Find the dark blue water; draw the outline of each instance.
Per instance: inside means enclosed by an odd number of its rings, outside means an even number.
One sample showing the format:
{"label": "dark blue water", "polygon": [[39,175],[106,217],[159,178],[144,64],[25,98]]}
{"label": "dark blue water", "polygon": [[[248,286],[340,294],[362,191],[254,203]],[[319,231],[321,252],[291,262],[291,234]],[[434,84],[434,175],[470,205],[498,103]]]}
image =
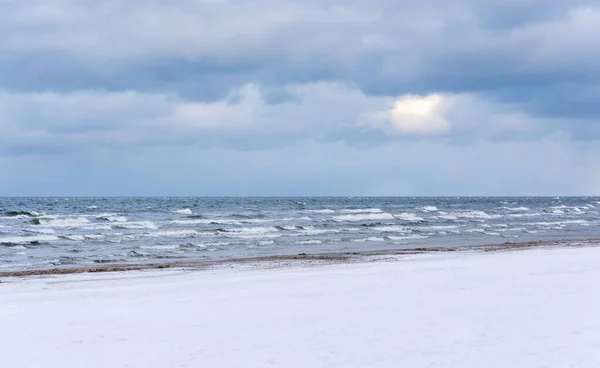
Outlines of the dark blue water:
{"label": "dark blue water", "polygon": [[517,241],[591,238],[600,236],[600,198],[589,197],[540,198],[369,198],[317,198],[0,198],[0,271],[84,266],[88,265],[188,260],[205,260],[309,252],[315,252],[487,244]]}

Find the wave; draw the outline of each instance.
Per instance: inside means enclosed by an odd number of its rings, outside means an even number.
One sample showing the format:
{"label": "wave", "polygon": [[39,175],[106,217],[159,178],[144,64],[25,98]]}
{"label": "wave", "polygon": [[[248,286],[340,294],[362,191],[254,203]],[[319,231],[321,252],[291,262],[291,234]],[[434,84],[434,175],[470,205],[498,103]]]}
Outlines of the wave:
{"label": "wave", "polygon": [[544,226],[548,227],[553,226],[577,225],[589,225],[589,222],[585,220],[567,220],[563,221],[545,222],[537,222],[526,225]]}
{"label": "wave", "polygon": [[29,223],[36,225],[47,227],[80,227],[90,223],[90,221],[85,217],[78,217],[74,218],[36,218]]}
{"label": "wave", "polygon": [[395,217],[388,213],[364,213],[360,214],[356,214],[336,216],[333,217],[333,220],[341,222],[348,221],[359,221],[382,220],[393,220]]}
{"label": "wave", "polygon": [[416,235],[397,236],[388,236],[388,239],[395,241],[407,240],[411,240],[426,239],[429,237],[427,236],[422,235],[418,235],[414,234]]}
{"label": "wave", "polygon": [[195,237],[204,235],[205,236],[209,236],[214,234],[212,233],[201,233],[195,230],[174,230],[170,231],[162,231],[146,234],[144,236],[157,238],[162,237]]}
{"label": "wave", "polygon": [[349,241],[354,242],[385,242],[385,238],[381,237],[367,237],[369,238],[364,238],[352,239]]}
{"label": "wave", "polygon": [[193,211],[191,209],[187,208],[183,209],[176,210],[170,211],[175,214],[186,215],[192,215],[193,213]]}
{"label": "wave", "polygon": [[281,234],[277,233],[280,232],[274,227],[252,227],[248,228],[240,228],[223,230],[218,233],[226,237],[240,238],[243,239],[268,238],[274,238],[281,237]]}
{"label": "wave", "polygon": [[402,213],[394,215],[395,218],[406,221],[413,222],[417,222],[426,221],[421,217],[415,215],[417,214],[411,213]]}
{"label": "wave", "polygon": [[181,247],[179,246],[181,245],[142,245],[138,246],[138,249],[149,250],[175,250]]}
{"label": "wave", "polygon": [[305,211],[311,213],[324,214],[332,214],[337,212],[331,209],[318,209],[316,210],[307,210]]}
{"label": "wave", "polygon": [[371,228],[375,231],[383,232],[404,233],[409,233],[413,231],[413,229],[408,227],[397,225],[393,225],[389,226],[379,226]]}
{"label": "wave", "polygon": [[84,241],[85,239],[86,238],[82,235],[62,235],[58,237],[63,240],[80,241]]}
{"label": "wave", "polygon": [[523,211],[530,211],[530,209],[526,207],[508,207],[504,206],[506,207],[501,207],[501,209],[508,211],[513,211],[518,212]]}
{"label": "wave", "polygon": [[6,211],[4,214],[8,217],[22,217],[20,218],[27,217],[37,217],[42,216],[42,214],[34,211]]}
{"label": "wave", "polygon": [[32,244],[45,242],[49,242],[59,240],[59,237],[52,235],[39,235],[37,236],[15,237],[8,237],[0,238],[0,244]]}
{"label": "wave", "polygon": [[553,206],[543,210],[544,213],[548,213],[556,215],[561,215],[567,213],[572,213],[581,214],[585,213],[584,209],[589,209],[585,207],[568,206],[562,205],[560,206]]}
{"label": "wave", "polygon": [[487,213],[483,211],[479,210],[470,210],[472,211],[467,211],[454,213],[455,216],[459,218],[468,219],[492,219],[502,217],[498,215],[490,215]]}
{"label": "wave", "polygon": [[358,214],[356,213],[380,213],[384,212],[380,209],[378,208],[366,208],[364,209],[343,209],[339,211],[341,212]]}
{"label": "wave", "polygon": [[97,219],[112,222],[127,222],[128,218],[124,216],[115,214],[101,214],[96,217]]}
{"label": "wave", "polygon": [[49,235],[54,234],[57,232],[53,229],[41,228],[33,228],[29,229],[23,229],[22,232],[29,233],[42,234]]}
{"label": "wave", "polygon": [[135,222],[127,222],[119,223],[112,225],[113,230],[114,229],[158,229],[157,225],[149,221],[139,221]]}
{"label": "wave", "polygon": [[437,216],[432,217],[435,219],[447,220],[450,221],[454,220],[458,220],[458,217],[454,215],[446,213],[447,212],[438,212],[441,213]]}
{"label": "wave", "polygon": [[423,206],[422,208],[421,206],[421,211],[426,212],[435,212],[439,211],[438,207],[434,206]]}
{"label": "wave", "polygon": [[301,240],[296,242],[296,244],[303,245],[313,245],[320,244],[324,243],[320,240],[312,239],[314,240]]}

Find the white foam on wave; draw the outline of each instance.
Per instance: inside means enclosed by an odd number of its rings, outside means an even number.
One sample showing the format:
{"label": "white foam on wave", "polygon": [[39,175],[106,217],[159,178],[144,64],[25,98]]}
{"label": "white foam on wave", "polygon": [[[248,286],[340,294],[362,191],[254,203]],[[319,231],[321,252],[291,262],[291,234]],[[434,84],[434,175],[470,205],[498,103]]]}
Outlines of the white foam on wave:
{"label": "white foam on wave", "polygon": [[513,214],[509,214],[506,216],[513,218],[534,217],[537,217],[542,215],[539,213],[511,213]]}
{"label": "white foam on wave", "polygon": [[296,235],[300,236],[305,235],[314,235],[339,233],[342,229],[320,229],[310,228],[311,227],[298,231],[300,232],[289,234],[292,235]]}
{"label": "white foam on wave", "polygon": [[211,233],[201,233],[195,230],[180,230],[162,231],[146,234],[143,236],[156,238],[163,237],[192,237],[204,235],[209,236],[214,235]]}
{"label": "white foam on wave", "polygon": [[589,225],[589,222],[585,220],[579,219],[581,220],[569,220],[561,221],[547,222],[541,221],[543,222],[536,222],[529,225],[544,226],[549,227],[556,226],[577,225]]}
{"label": "white foam on wave", "polygon": [[367,238],[353,239],[350,241],[355,242],[385,242],[385,239],[382,237],[369,237]]}
{"label": "white foam on wave", "polygon": [[384,212],[380,209],[378,208],[368,208],[364,209],[344,209],[340,210],[341,212],[358,214],[359,213],[380,213]]}
{"label": "white foam on wave", "polygon": [[526,207],[502,207],[500,208],[509,211],[513,211],[517,212],[524,211],[529,211],[530,209]]}
{"label": "white foam on wave", "polygon": [[175,214],[186,215],[192,215],[193,213],[193,211],[191,209],[187,208],[183,209],[176,210],[170,211]]}
{"label": "white foam on wave", "polygon": [[152,250],[173,250],[178,249],[181,247],[178,245],[142,245],[138,247],[139,249]]}
{"label": "white foam on wave", "polygon": [[317,210],[307,210],[305,211],[311,213],[326,214],[331,214],[337,212],[331,209],[319,209]]}
{"label": "white foam on wave", "polygon": [[470,211],[459,212],[455,215],[460,218],[469,219],[491,219],[500,217],[501,216],[494,215],[490,215],[483,211],[479,210],[472,210]]}
{"label": "white foam on wave", "polygon": [[219,234],[228,237],[239,238],[244,239],[267,238],[274,238],[281,237],[281,235],[277,229],[272,227],[251,227],[249,228],[228,229],[227,231]]}
{"label": "white foam on wave", "polygon": [[413,222],[418,222],[423,221],[425,220],[421,217],[420,217],[413,213],[401,213],[399,214],[395,214],[394,217],[401,220]]}
{"label": "white foam on wave", "polygon": [[149,221],[137,221],[133,222],[130,222],[118,223],[114,225],[112,226],[116,228],[129,229],[157,229],[158,227],[157,225]]}
{"label": "white foam on wave", "polygon": [[[242,221],[238,220],[228,219],[192,219],[188,220],[174,220],[170,221],[171,224],[186,225],[192,225],[211,224],[234,225],[241,225]],[[246,222],[250,222],[248,219]]]}
{"label": "white foam on wave", "polygon": [[86,238],[82,235],[62,235],[64,236],[60,236],[60,238],[73,241],[84,241],[85,239]]}
{"label": "white foam on wave", "polygon": [[80,227],[91,222],[85,217],[63,218],[47,217],[45,218],[38,218],[39,226],[50,227]]}
{"label": "white foam on wave", "polygon": [[40,235],[38,236],[14,237],[4,237],[0,238],[0,244],[26,244],[34,242],[47,242],[59,240],[59,237],[52,235]]}
{"label": "white foam on wave", "polygon": [[99,240],[104,238],[105,236],[101,234],[85,234],[84,237],[86,239],[95,240]]}
{"label": "white foam on wave", "polygon": [[440,210],[435,206],[423,206],[421,209],[421,211],[426,212],[437,212]]}
{"label": "white foam on wave", "polygon": [[413,229],[405,226],[396,225],[393,225],[389,226],[383,226],[373,227],[372,229],[375,231],[385,232],[402,233],[410,233],[414,230]]}
{"label": "white foam on wave", "polygon": [[438,215],[433,217],[434,219],[449,220],[449,221],[458,220],[458,217],[452,214],[448,214],[450,213],[440,211]]}
{"label": "white foam on wave", "polygon": [[302,241],[297,241],[296,244],[305,245],[311,245],[322,244],[322,241],[320,240],[300,240]]}
{"label": "white foam on wave", "polygon": [[336,216],[333,217],[333,220],[341,222],[346,221],[362,221],[385,220],[391,220],[395,217],[388,213],[361,213],[359,214],[355,214]]}
{"label": "white foam on wave", "polygon": [[53,229],[43,228],[28,228],[21,231],[28,233],[44,234],[47,235],[55,234],[57,232]]}
{"label": "white foam on wave", "polygon": [[92,206],[87,206],[87,209],[90,210],[96,209],[99,208],[95,205],[90,205]]}
{"label": "white foam on wave", "polygon": [[127,222],[128,218],[124,216],[118,214],[108,213],[105,213],[96,215],[97,220],[98,219],[103,219],[110,222]]}
{"label": "white foam on wave", "polygon": [[388,236],[389,239],[394,241],[411,240],[425,239],[429,236],[419,235],[414,234],[416,235],[397,236]]}
{"label": "white foam on wave", "polygon": [[580,214],[585,213],[584,209],[588,209],[584,207],[569,206],[563,205],[559,205],[561,206],[553,206],[543,210],[543,212],[552,214],[557,215],[561,215],[567,213],[571,213]]}
{"label": "white foam on wave", "polygon": [[459,226],[455,225],[432,225],[434,226],[421,227],[418,229],[431,230],[451,230],[459,228]]}
{"label": "white foam on wave", "polygon": [[308,217],[298,217],[296,218],[284,218],[262,219],[223,219],[219,218],[213,219],[200,219],[178,220],[174,220],[170,221],[171,224],[186,225],[218,224],[225,225],[234,225],[253,224],[257,224],[275,222],[308,222],[313,220]]}

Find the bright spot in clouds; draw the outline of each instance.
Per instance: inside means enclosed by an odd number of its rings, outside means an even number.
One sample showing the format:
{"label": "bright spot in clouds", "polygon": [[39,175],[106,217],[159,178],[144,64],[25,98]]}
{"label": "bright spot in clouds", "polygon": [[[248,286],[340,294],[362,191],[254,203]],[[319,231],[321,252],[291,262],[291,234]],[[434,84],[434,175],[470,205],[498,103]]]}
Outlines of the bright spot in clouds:
{"label": "bright spot in clouds", "polygon": [[450,104],[448,98],[439,94],[433,94],[422,97],[411,95],[401,97],[395,100],[392,108],[386,111],[374,114],[372,119],[378,126],[383,124],[383,128],[389,131],[402,134],[427,135],[434,135],[448,133],[451,128],[450,122],[445,118],[444,114],[447,110]]}

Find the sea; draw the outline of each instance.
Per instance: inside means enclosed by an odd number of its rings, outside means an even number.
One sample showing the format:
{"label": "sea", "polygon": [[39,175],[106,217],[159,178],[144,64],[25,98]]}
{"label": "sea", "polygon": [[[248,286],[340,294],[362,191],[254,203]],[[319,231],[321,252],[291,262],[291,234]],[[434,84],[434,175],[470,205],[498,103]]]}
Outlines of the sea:
{"label": "sea", "polygon": [[206,261],[291,254],[404,249],[449,246],[465,246],[544,240],[586,239],[600,237],[600,197],[299,197],[263,198],[251,197],[203,198],[199,197],[91,198],[0,198],[0,271],[16,271],[108,265],[187,261]]}

